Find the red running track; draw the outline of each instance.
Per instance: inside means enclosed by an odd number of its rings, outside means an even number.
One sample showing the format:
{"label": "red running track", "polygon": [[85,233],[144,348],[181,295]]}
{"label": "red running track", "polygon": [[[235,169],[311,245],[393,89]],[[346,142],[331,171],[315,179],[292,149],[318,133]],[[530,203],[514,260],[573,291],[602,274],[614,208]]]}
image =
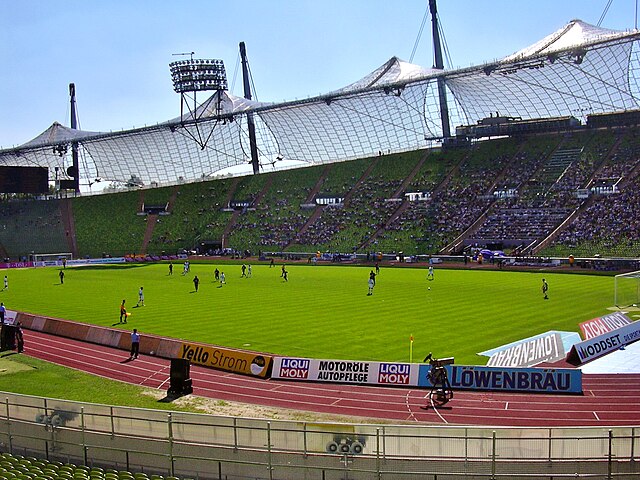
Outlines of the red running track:
{"label": "red running track", "polygon": [[[195,395],[218,399],[272,407],[401,422],[490,426],[601,426],[599,427],[640,425],[640,374],[583,375],[583,395],[563,395],[456,391],[452,400],[441,408],[426,407],[425,389],[291,382],[275,380],[265,380],[222,372],[192,364],[191,375]],[[168,390],[170,365],[169,360],[141,354],[138,359],[128,361],[128,351],[86,343],[33,331],[25,331],[25,354],[44,360],[104,377],[160,390]]]}

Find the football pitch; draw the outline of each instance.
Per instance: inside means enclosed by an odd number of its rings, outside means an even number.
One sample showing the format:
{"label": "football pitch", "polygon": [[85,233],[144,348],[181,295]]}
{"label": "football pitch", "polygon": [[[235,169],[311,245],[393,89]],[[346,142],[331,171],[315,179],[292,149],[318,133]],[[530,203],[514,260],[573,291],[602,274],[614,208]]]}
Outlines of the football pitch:
{"label": "football pitch", "polygon": [[[252,264],[252,278],[241,277],[241,264],[191,263],[191,272],[182,276],[182,263],[174,263],[173,275],[169,275],[168,264],[132,264],[65,268],[64,284],[60,283],[59,268],[18,269],[8,271],[9,289],[0,292],[0,300],[9,309],[127,330],[137,327],[140,332],[269,353],[317,358],[410,362],[410,336],[414,337],[413,362],[420,362],[429,351],[437,357],[454,356],[457,364],[486,364],[487,358],[477,353],[551,330],[578,331],[578,323],[608,313],[613,301],[613,277],[596,275],[436,268],[434,281],[427,281],[427,268],[382,266],[372,295],[367,295],[370,266],[287,265],[288,281],[282,279],[280,265]],[[119,324],[119,305],[124,298],[130,315],[127,324]],[[541,289],[542,277],[549,283],[549,299],[544,301]],[[215,268],[225,272],[226,284],[214,281]],[[138,288],[144,286],[145,306],[137,306]],[[197,275],[201,279],[197,293],[194,287],[193,278]]]}

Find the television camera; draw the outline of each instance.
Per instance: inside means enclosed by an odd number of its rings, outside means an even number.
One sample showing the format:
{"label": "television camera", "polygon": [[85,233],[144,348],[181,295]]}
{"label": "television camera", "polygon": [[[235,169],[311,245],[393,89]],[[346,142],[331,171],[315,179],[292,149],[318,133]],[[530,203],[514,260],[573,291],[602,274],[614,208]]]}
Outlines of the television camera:
{"label": "television camera", "polygon": [[447,371],[445,367],[454,363],[454,357],[448,357],[440,359],[434,358],[431,352],[424,358],[424,363],[429,363],[431,367],[427,376],[432,386],[428,395],[431,401],[434,406],[440,406],[446,404],[449,400],[453,398],[453,392],[448,377]]}

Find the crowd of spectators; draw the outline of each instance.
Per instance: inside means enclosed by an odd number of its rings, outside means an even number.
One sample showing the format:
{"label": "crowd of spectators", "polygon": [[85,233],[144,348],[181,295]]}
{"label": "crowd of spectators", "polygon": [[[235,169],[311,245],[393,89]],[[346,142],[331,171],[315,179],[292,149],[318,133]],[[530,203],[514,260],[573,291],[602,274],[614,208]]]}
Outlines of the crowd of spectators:
{"label": "crowd of spectators", "polygon": [[[619,251],[621,246],[636,250],[628,253],[636,256],[640,255],[640,242],[638,242],[638,232],[640,232],[640,190],[630,187],[618,194],[600,195],[565,229],[561,232],[554,242],[587,256],[608,251]],[[589,252],[582,247],[588,247],[597,250]]]}
{"label": "crowd of spectators", "polygon": [[[544,239],[558,226],[562,223],[573,210],[579,207],[584,200],[577,196],[578,188],[584,188],[605,159],[615,139],[609,132],[601,134],[580,135],[569,141],[546,159],[541,154],[537,158],[537,162],[529,161],[525,169],[519,168],[515,163],[510,171],[509,179],[521,180],[519,186],[514,188],[519,194],[514,197],[501,199],[487,217],[485,221],[473,235],[474,239],[481,241],[519,240],[531,242]],[[525,175],[528,170],[531,179],[527,179]],[[521,157],[528,157],[525,152]]]}
{"label": "crowd of spectators", "polygon": [[506,241],[511,240],[530,241],[544,238],[568,216],[570,210],[562,208],[523,208],[509,209],[499,208],[493,210],[479,230],[474,235],[475,240],[496,241]]}
{"label": "crowd of spectators", "polygon": [[[378,244],[386,250],[395,243],[400,250],[411,251],[417,247],[430,251],[437,251],[453,240],[471,225],[494,200],[491,194],[491,186],[513,160],[517,145],[511,141],[500,148],[493,145],[482,145],[464,160],[458,169],[444,188],[439,189],[433,184],[424,185],[424,189],[432,191],[431,198],[426,201],[411,202],[399,216],[379,235]],[[421,187],[414,182],[413,186]]]}
{"label": "crowd of spectators", "polygon": [[295,238],[294,243],[308,245],[316,245],[324,249],[343,251],[351,251],[356,248],[383,226],[391,215],[398,207],[398,202],[389,201],[394,191],[400,187],[403,179],[384,179],[380,177],[372,177],[365,180],[353,189],[345,204],[341,206],[327,206],[313,224]]}
{"label": "crowd of spectators", "polygon": [[[230,186],[230,180],[218,180],[213,182],[201,182],[192,184],[182,185],[176,195],[175,203],[169,215],[162,215],[157,217],[152,237],[149,243],[149,250],[161,250],[185,247],[191,248],[199,238],[216,239],[221,237],[230,217],[229,213],[222,211],[225,206]],[[167,189],[166,196],[170,195]]]}
{"label": "crowd of spectators", "polygon": [[229,240],[233,244],[241,244],[253,249],[272,248],[277,250],[284,249],[306,222],[313,211],[302,209],[301,205],[304,204],[309,194],[320,177],[321,170],[317,168],[302,175],[282,174],[280,178],[272,183],[262,198],[254,202],[255,210],[243,212],[234,226],[233,232]]}
{"label": "crowd of spectators", "polygon": [[[121,245],[103,232],[109,232],[123,244],[137,244],[124,251],[139,250],[145,232],[153,231],[148,248],[150,252],[195,247],[199,239],[221,239],[226,230],[232,230],[226,244],[240,249],[284,251],[290,249],[351,252],[361,247],[388,252],[398,251],[428,253],[442,249],[485,215],[484,222],[470,235],[473,240],[542,240],[573,212],[580,213],[555,239],[553,247],[577,248],[585,244],[611,250],[617,245],[637,245],[639,194],[628,179],[634,175],[637,181],[640,158],[640,133],[636,128],[627,130],[585,131],[567,139],[554,135],[480,142],[470,149],[432,154],[419,164],[423,154],[394,155],[286,172],[181,185],[169,215],[132,218],[140,198],[137,193],[106,195],[101,198],[80,198],[75,201],[76,230],[80,231],[80,249],[86,249],[88,243],[95,243],[95,249],[119,251]],[[0,242],[4,244],[3,232],[30,229],[29,237],[41,229],[56,233],[66,245],[60,210],[57,206],[42,214],[35,205],[1,205]],[[621,193],[591,196],[586,208],[576,193],[604,180],[619,182]],[[313,206],[313,195],[346,198],[343,204]],[[168,203],[173,191],[158,189],[151,200],[159,204]],[[232,216],[230,200],[245,202],[250,206]],[[403,195],[407,192],[427,192],[423,199],[409,202]],[[110,217],[98,221],[100,229],[89,225],[102,212]],[[146,228],[145,222],[156,217],[153,229]],[[128,223],[125,235],[115,224]]]}
{"label": "crowd of spectators", "polygon": [[0,242],[11,257],[21,257],[32,252],[41,253],[49,251],[54,248],[56,252],[69,252],[68,234],[63,223],[59,200],[37,201],[33,200],[0,201]]}
{"label": "crowd of spectators", "polygon": [[637,231],[640,231],[640,193],[636,185],[638,177],[636,169],[640,161],[640,137],[636,129],[631,129],[604,166],[600,168],[594,178],[593,185],[606,179],[613,180],[623,185],[618,193],[596,194],[591,198],[588,205],[573,222],[558,235],[550,248],[558,251],[562,249],[586,256],[606,252],[615,252],[619,255],[640,255],[640,247]]}

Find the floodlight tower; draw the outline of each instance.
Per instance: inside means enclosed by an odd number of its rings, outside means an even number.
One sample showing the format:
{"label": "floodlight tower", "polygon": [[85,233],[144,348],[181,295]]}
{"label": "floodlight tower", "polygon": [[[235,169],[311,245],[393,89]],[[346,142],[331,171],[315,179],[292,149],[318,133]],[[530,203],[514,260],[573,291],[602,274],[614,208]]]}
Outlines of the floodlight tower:
{"label": "floodlight tower", "polygon": [[[181,124],[184,128],[187,124],[195,125],[195,134],[186,127],[185,132],[204,150],[213,131],[204,139],[199,127],[199,121],[202,114],[197,112],[197,92],[204,91],[217,91],[216,113],[219,117],[222,113],[222,92],[228,89],[226,73],[223,61],[215,59],[193,59],[194,52],[179,55],[191,55],[190,59],[173,62],[169,64],[171,73],[174,91],[181,95],[181,106],[180,110]],[[190,115],[185,119],[185,108]]]}
{"label": "floodlight tower", "polygon": [[[67,173],[73,180],[73,186],[76,193],[80,193],[79,176],[78,142],[72,142],[72,166],[67,169]],[[71,129],[75,130],[78,128],[77,123],[77,112],[75,92],[75,83],[69,83],[70,103],[70,117]]]}
{"label": "floodlight tower", "polygon": [[[255,125],[252,113],[248,113],[247,116],[248,131],[249,135],[250,147],[251,162],[253,169],[253,173],[255,174],[259,173],[259,161],[257,147]],[[246,50],[244,42],[240,42],[239,44],[243,74],[244,97],[249,100],[252,100],[249,75],[248,62],[246,54]]]}
{"label": "floodlight tower", "polygon": [[[432,19],[432,31],[434,51],[434,68],[442,70],[444,69],[438,22],[437,17],[437,13],[436,0],[429,0],[429,6]],[[449,120],[449,116],[444,78],[441,76],[437,78],[437,83],[439,99],[441,120],[443,136],[445,139],[451,136]]]}

